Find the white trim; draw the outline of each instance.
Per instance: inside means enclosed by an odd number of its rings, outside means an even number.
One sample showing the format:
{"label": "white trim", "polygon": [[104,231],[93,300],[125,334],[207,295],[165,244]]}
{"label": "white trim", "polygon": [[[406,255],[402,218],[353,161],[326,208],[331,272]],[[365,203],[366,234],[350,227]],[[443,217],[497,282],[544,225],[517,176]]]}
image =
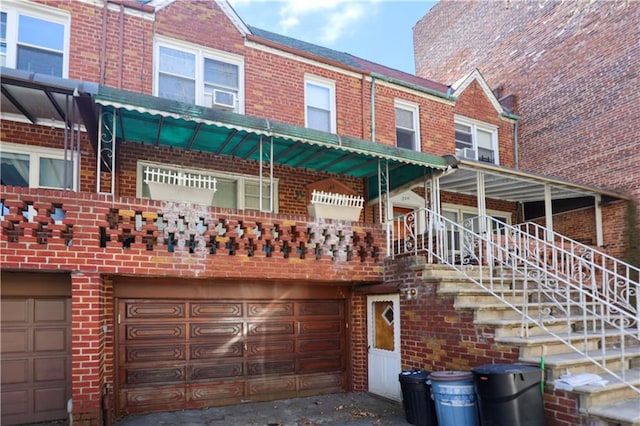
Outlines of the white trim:
{"label": "white trim", "polygon": [[193,77],[196,86],[195,103],[197,105],[211,107],[205,104],[204,88],[205,84],[204,80],[203,69],[205,59],[211,59],[231,64],[238,67],[238,86],[236,100],[237,104],[233,111],[244,115],[245,102],[244,57],[239,55],[204,46],[160,36],[155,36],[154,40],[153,55],[153,94],[158,97],[159,83],[159,53],[160,47],[165,47],[170,49],[177,50],[194,55],[195,59],[195,74]]}
{"label": "white trim", "polygon": [[[39,184],[40,174],[40,165],[39,163],[41,158],[50,158],[64,161],[65,157],[64,149],[44,147],[6,142],[4,140],[0,146],[0,151],[15,154],[20,154],[29,155],[29,188],[42,188],[65,189],[61,187],[56,187],[44,186]],[[71,163],[72,171],[71,188],[67,188],[77,192],[78,173],[79,173],[80,154],[76,151],[71,152],[67,159]]]}
{"label": "white trim", "polygon": [[453,95],[458,98],[462,92],[474,81],[477,81],[481,87],[484,93],[496,111],[501,114],[506,112],[478,69],[475,70],[457,81],[451,86],[454,90]]}
{"label": "white trim", "polygon": [[389,212],[388,216],[392,217],[394,207],[401,208],[412,209],[417,213],[416,221],[417,227],[416,232],[420,234],[424,233],[426,228],[426,216],[424,211],[425,205],[425,199],[411,190],[408,190],[389,198]]}
{"label": "white trim", "polygon": [[[442,211],[456,212],[457,214],[464,213],[469,213],[474,215],[478,215],[478,208],[473,206],[461,205],[450,203],[442,203],[441,210]],[[507,224],[511,225],[512,219],[512,213],[508,211],[504,211],[492,209],[486,209],[487,216],[494,217],[507,218]]]}
{"label": "white trim", "polygon": [[[409,130],[413,130],[414,134],[414,143],[413,150],[421,153],[420,114],[420,106],[419,104],[401,99],[394,99],[394,112],[395,114],[395,109],[399,109],[411,112],[412,113],[413,129],[406,129]],[[397,135],[397,128],[399,127],[397,121],[397,116],[395,121],[396,135]],[[396,147],[397,145],[397,137],[396,138]]]}
{"label": "white trim", "polygon": [[244,22],[229,3],[225,0],[215,0],[216,3],[225,14],[235,27],[239,31],[243,37],[251,33],[249,29]]}
{"label": "white trim", "polygon": [[304,103],[305,127],[309,127],[307,110],[308,106],[307,91],[307,85],[310,84],[328,89],[329,93],[329,101],[330,105],[329,116],[330,114],[329,132],[333,133],[337,133],[336,124],[337,121],[336,116],[336,88],[335,81],[314,75],[310,74],[304,74]]}
{"label": "white trim", "polygon": [[499,143],[498,126],[456,114],[454,114],[454,126],[457,124],[465,125],[471,127],[472,139],[473,146],[472,149],[478,152],[477,131],[482,130],[491,134],[494,157],[493,163],[486,162],[490,164],[500,165],[499,150]]}

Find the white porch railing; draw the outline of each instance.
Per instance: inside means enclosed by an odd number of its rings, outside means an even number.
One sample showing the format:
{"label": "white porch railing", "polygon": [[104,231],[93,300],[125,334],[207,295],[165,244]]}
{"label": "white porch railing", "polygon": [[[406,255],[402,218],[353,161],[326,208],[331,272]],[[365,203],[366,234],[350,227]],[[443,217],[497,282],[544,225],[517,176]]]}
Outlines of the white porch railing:
{"label": "white porch railing", "polygon": [[[639,393],[640,389],[625,378],[628,365],[625,355],[627,348],[640,345],[640,269],[556,233],[551,234],[543,227],[530,223],[512,226],[489,217],[476,217],[459,224],[427,209],[422,209],[393,219],[387,223],[387,248],[390,256],[425,254],[430,263],[447,264],[521,314],[521,337],[527,337],[529,328],[538,326]],[[615,371],[607,367],[607,349],[615,349],[621,352],[622,371]],[[562,333],[553,331],[547,324],[567,324]],[[425,232],[417,233],[417,222],[427,223]],[[521,295],[521,303],[511,303],[515,295]],[[599,340],[596,346],[587,344],[591,339]]]}

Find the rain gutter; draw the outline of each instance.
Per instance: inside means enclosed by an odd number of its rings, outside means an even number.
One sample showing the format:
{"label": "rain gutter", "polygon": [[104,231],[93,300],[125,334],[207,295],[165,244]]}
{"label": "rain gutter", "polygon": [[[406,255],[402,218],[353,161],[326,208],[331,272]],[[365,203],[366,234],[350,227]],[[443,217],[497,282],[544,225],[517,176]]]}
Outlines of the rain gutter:
{"label": "rain gutter", "polygon": [[390,77],[377,73],[371,73],[371,79],[375,78],[379,80],[394,84],[420,92],[434,96],[451,101],[456,101],[457,97],[422,86],[421,86],[398,79]]}

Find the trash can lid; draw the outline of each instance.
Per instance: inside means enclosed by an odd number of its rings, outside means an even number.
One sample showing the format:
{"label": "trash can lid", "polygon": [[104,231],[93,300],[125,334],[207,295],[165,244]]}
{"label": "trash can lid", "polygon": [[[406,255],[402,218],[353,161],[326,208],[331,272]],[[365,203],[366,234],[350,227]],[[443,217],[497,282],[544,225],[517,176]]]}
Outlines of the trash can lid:
{"label": "trash can lid", "polygon": [[472,369],[472,372],[478,374],[490,375],[493,374],[497,375],[500,374],[512,374],[529,373],[535,371],[539,372],[541,371],[540,367],[532,365],[520,364],[489,364],[482,366],[476,367]]}
{"label": "trash can lid", "polygon": [[399,375],[399,380],[406,382],[417,382],[426,381],[429,374],[429,371],[417,370],[411,370],[407,371],[402,371]]}
{"label": "trash can lid", "polygon": [[473,378],[473,374],[471,372],[459,371],[443,371],[441,372],[434,372],[429,375],[429,380],[436,381],[460,381],[469,380]]}

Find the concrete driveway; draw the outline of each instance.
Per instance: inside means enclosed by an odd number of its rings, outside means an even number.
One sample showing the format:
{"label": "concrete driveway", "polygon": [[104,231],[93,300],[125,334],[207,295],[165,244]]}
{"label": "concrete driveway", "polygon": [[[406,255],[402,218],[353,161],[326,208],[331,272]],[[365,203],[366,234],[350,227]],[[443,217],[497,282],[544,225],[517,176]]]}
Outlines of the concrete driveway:
{"label": "concrete driveway", "polygon": [[326,425],[407,425],[403,408],[401,404],[378,398],[366,393],[341,393],[335,394],[246,404],[197,410],[158,413],[126,417],[113,422],[115,426],[216,426],[220,425],[241,426],[303,426]]}

